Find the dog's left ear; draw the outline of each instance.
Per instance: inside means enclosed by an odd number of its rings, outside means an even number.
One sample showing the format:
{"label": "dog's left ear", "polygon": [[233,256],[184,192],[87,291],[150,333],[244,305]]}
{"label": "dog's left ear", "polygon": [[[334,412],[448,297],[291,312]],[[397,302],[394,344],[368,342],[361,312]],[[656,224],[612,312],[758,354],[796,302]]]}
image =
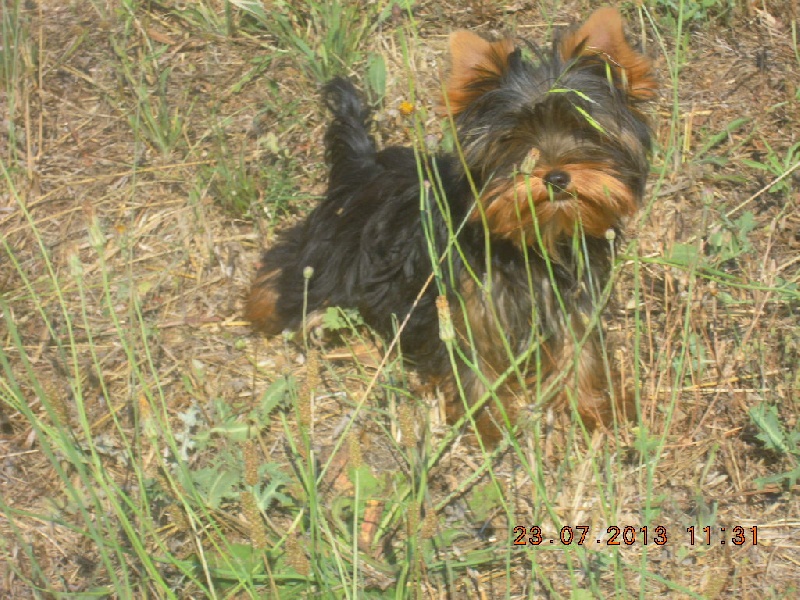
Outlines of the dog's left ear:
{"label": "dog's left ear", "polygon": [[635,101],[652,99],[658,86],[652,72],[651,62],[647,57],[633,49],[626,40],[623,29],[624,25],[621,15],[615,8],[605,7],[596,10],[578,29],[568,34],[561,40],[559,47],[562,58],[568,60],[589,55],[596,55],[603,59],[613,69],[615,83],[625,91],[630,99]]}
{"label": "dog's left ear", "polygon": [[491,42],[470,31],[460,30],[451,34],[449,40],[451,60],[451,69],[444,98],[442,100],[442,111],[457,115],[476,99],[485,93],[500,86],[502,77],[508,68],[508,57],[514,50],[514,43],[509,39]]}

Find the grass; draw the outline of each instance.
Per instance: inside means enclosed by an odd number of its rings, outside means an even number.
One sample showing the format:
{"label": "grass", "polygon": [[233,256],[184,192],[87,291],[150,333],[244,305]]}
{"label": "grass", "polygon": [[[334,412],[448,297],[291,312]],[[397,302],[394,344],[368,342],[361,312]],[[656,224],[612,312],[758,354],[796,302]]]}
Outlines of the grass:
{"label": "grass", "polygon": [[[9,0],[0,18],[0,101],[7,116],[0,142],[0,457],[0,590],[7,598],[516,597],[795,597],[797,516],[800,264],[797,259],[797,141],[785,123],[798,122],[798,98],[771,78],[799,67],[791,36],[764,36],[738,3],[649,3],[627,11],[629,26],[656,59],[664,88],[652,114],[658,144],[647,205],[630,227],[630,239],[617,259],[607,333],[620,352],[610,357],[636,394],[640,415],[610,435],[587,436],[579,424],[541,409],[518,436],[491,453],[470,447],[442,422],[436,401],[360,323],[356,314],[332,310],[300,340],[259,338],[240,319],[240,297],[274,228],[308,210],[325,186],[317,86],[332,73],[355,74],[376,103],[376,129],[381,142],[427,146],[447,128],[432,115],[446,35],[454,25],[509,30],[542,41],[550,25],[589,11],[556,6],[546,20],[530,7],[507,13],[477,2],[418,2],[394,11],[389,3],[276,3],[272,14],[257,2],[138,3],[60,5]],[[744,53],[766,45],[775,68],[739,74]],[[720,544],[738,525],[759,544]],[[717,44],[737,24],[736,46]]]}

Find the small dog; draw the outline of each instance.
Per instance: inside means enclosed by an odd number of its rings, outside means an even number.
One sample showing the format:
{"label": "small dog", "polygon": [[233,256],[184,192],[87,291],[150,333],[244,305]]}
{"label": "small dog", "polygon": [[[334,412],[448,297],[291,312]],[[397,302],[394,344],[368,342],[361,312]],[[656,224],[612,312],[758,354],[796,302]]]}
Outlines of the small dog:
{"label": "small dog", "polygon": [[634,213],[642,199],[649,169],[650,133],[638,106],[655,95],[656,84],[649,60],[626,43],[621,16],[614,8],[596,10],[584,24],[556,40],[548,52],[529,43],[517,48],[512,40],[488,41],[469,31],[455,31],[449,39],[452,66],[442,103],[457,127],[457,151],[452,155],[427,156],[410,148],[390,147],[378,152],[368,130],[368,113],[351,82],[338,77],[324,86],[323,99],[334,116],[324,139],[330,174],[327,196],[305,221],[283,233],[276,245],[265,252],[246,304],[245,316],[261,331],[272,334],[300,325],[304,312],[334,306],[357,308],[366,323],[383,336],[392,337],[405,319],[399,340],[403,356],[448,396],[448,419],[454,423],[468,408],[485,443],[495,443],[515,421],[521,406],[559,396],[575,407],[587,426],[611,422],[618,406],[603,358],[602,336],[598,321],[623,220]]}

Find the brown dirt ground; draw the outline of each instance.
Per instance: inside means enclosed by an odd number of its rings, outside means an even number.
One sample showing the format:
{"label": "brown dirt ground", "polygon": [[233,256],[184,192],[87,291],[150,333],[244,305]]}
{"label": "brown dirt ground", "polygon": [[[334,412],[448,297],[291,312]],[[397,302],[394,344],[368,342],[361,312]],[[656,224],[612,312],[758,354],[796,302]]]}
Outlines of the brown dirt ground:
{"label": "brown dirt ground", "polygon": [[[237,85],[272,43],[268,38],[228,37],[199,31],[155,1],[142,10],[126,51],[135,59],[148,43],[165,46],[160,65],[170,67],[169,105],[188,110],[179,149],[167,154],[135,140],[128,117],[138,104],[112,65],[109,39],[118,23],[101,20],[88,2],[30,2],[26,13],[40,53],[13,109],[0,94],[0,113],[17,125],[17,148],[0,132],[0,153],[16,162],[12,175],[20,203],[0,185],[0,226],[20,267],[0,255],[0,290],[38,374],[70,415],[68,379],[52,338],[66,334],[56,298],[47,279],[39,244],[50,254],[54,271],[69,283],[76,258],[82,265],[91,330],[104,372],[83,372],[89,389],[102,376],[114,407],[137,401],[128,358],[116,339],[102,295],[102,275],[110,276],[120,320],[130,319],[130,285],[153,332],[151,351],[159,385],[174,415],[219,397],[245,415],[271,381],[289,370],[305,381],[305,355],[293,345],[252,335],[240,316],[242,299],[262,247],[270,243],[274,229],[306,211],[325,183],[319,143],[325,120],[310,82],[280,50],[262,73]],[[791,456],[763,449],[747,411],[762,402],[776,406],[784,427],[797,431],[800,344],[797,302],[764,290],[800,277],[799,171],[787,176],[794,184],[794,196],[766,192],[771,176],[747,165],[774,150],[781,156],[800,139],[799,64],[791,34],[796,5],[780,2],[736,8],[729,18],[687,27],[688,50],[674,91],[667,72],[675,41],[668,32],[659,40],[648,23],[645,43],[664,85],[651,114],[660,149],[653,160],[662,177],[652,185],[652,205],[629,228],[641,257],[670,257],[676,244],[697,244],[707,252],[709,235],[722,229],[722,215],[735,219],[750,211],[758,224],[749,236],[752,249],[720,266],[746,286],[725,286],[657,261],[639,264],[642,310],[647,323],[639,365],[642,417],[657,435],[667,429],[667,442],[655,478],[662,525],[682,533],[705,510],[715,510],[718,526],[759,526],[759,545],[694,547],[679,543],[649,553],[651,571],[710,598],[734,591],[738,597],[787,596],[797,589],[800,557],[800,502],[796,488],[757,487],[755,479],[795,468]],[[386,107],[377,114],[379,138],[407,144],[409,127],[397,110],[412,76],[420,92],[415,104],[432,112],[448,32],[454,24],[484,31],[512,31],[537,39],[549,35],[539,5],[529,2],[498,3],[466,1],[417,3],[418,39],[411,41],[409,69],[395,40],[406,19],[390,20],[369,42],[386,57],[389,75]],[[49,461],[38,452],[30,427],[21,415],[4,408],[0,436],[0,491],[8,505],[37,512],[61,484]],[[567,441],[557,422],[544,446],[547,488],[565,490],[552,501],[564,522],[598,527],[642,521],[639,486],[619,484],[619,512],[610,519],[596,515],[597,493],[582,469],[559,471]],[[327,361],[315,407],[315,448],[326,457],[352,408],[341,400],[342,383],[355,400],[366,387],[352,360]],[[260,208],[253,219],[235,216],[220,207],[217,189],[203,173],[218,160],[219,134],[256,172]],[[91,549],[69,533],[41,531],[34,547],[50,577],[65,576],[75,592],[80,589],[81,557],[91,558]],[[355,428],[374,472],[398,469],[392,445],[386,442],[385,411],[373,394]],[[431,476],[431,504],[438,505],[483,462],[476,450],[457,441]],[[623,270],[609,323],[622,342],[621,359],[632,356],[633,305],[634,267]],[[507,454],[494,468],[522,525],[532,523],[530,482],[515,475],[515,458]],[[687,326],[705,361],[703,368],[676,376],[675,362]],[[462,553],[486,546],[461,499],[450,498],[441,515],[463,520],[472,537],[458,549]],[[511,597],[546,593],[528,582],[525,559],[511,565]],[[285,165],[281,187],[289,199],[279,211],[270,202],[275,183],[259,173],[262,164]],[[504,595],[503,564],[495,583],[490,572],[476,575],[470,584],[486,598]],[[286,464],[278,422],[264,434],[267,461]],[[435,406],[417,402],[414,413],[437,439],[444,431]],[[588,12],[586,2],[564,2],[553,12],[555,23],[575,22]],[[99,396],[89,409],[97,436],[109,429],[107,402]],[[29,597],[9,571],[0,568],[0,588],[13,597]],[[712,136],[740,117],[748,121],[699,155]],[[617,443],[619,452],[634,454],[635,430],[624,429]],[[75,331],[79,360],[91,365],[86,331]],[[23,370],[1,321],[4,348],[15,370]],[[27,272],[45,314],[38,312],[18,272]],[[104,233],[101,265],[89,234],[98,226]],[[75,285],[64,287],[67,305],[82,305]],[[555,552],[540,558],[556,572],[565,567]],[[622,549],[622,559],[635,565],[642,548]],[[571,578],[565,576],[555,593],[569,595]],[[638,482],[636,458],[623,476]],[[672,393],[678,399],[670,419],[664,409]],[[109,468],[125,478],[124,466],[109,459]],[[506,531],[505,512],[489,524]],[[275,108],[294,106],[288,123]],[[670,114],[678,110],[677,131],[670,130]],[[648,597],[663,589],[650,579]],[[641,580],[625,582],[634,595]],[[43,327],[43,316],[54,325],[52,334]]]}

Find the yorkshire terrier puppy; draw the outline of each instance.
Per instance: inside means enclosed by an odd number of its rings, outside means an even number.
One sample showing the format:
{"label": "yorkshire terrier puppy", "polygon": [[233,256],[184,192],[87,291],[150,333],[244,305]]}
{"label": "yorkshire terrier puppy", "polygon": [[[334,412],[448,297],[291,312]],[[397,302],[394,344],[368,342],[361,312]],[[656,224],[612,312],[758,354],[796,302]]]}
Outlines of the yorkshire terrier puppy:
{"label": "yorkshire terrier puppy", "polygon": [[[328,306],[353,307],[378,334],[391,338],[401,323],[400,344],[403,356],[449,397],[448,419],[455,422],[468,407],[484,442],[495,443],[509,425],[514,425],[520,407],[558,397],[576,409],[588,426],[610,422],[616,410],[604,356],[599,317],[624,219],[633,214],[641,203],[649,168],[650,134],[638,105],[654,96],[656,85],[648,59],[630,47],[623,34],[623,20],[614,8],[596,10],[583,25],[559,37],[548,51],[529,43],[518,47],[512,40],[488,41],[465,30],[450,35],[451,70],[441,103],[457,127],[457,149],[452,155],[425,156],[419,149],[391,147],[378,151],[368,129],[368,112],[350,81],[338,77],[324,86],[324,101],[334,116],[324,139],[330,172],[327,196],[303,222],[284,232],[265,253],[246,303],[245,316],[260,330],[270,335],[301,324],[304,306],[311,312]],[[309,266],[314,271],[307,283],[302,272]]]}

